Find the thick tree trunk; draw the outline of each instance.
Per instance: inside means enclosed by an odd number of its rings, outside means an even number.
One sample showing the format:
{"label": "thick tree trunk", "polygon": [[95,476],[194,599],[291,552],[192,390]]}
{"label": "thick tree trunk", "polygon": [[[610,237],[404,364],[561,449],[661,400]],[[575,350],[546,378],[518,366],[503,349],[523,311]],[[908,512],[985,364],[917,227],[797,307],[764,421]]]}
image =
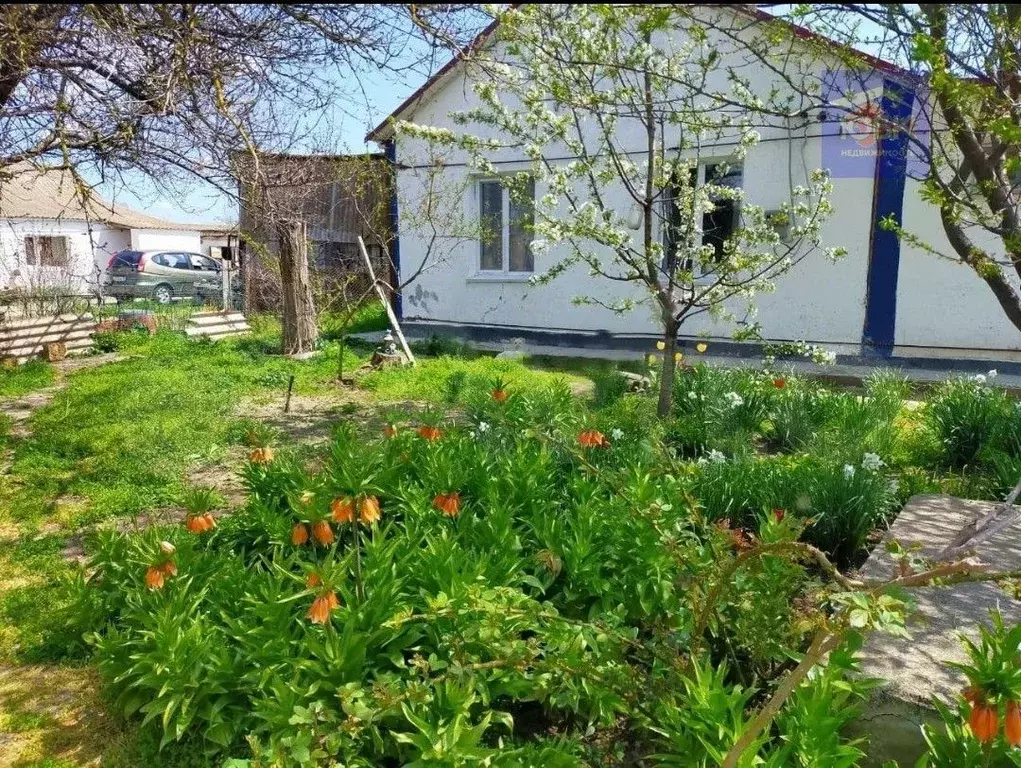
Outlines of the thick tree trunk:
{"label": "thick tree trunk", "polygon": [[673,387],[676,368],[675,354],[677,347],[677,335],[678,327],[675,322],[667,322],[664,328],[664,345],[657,413],[660,418],[665,418],[669,416],[672,410]]}
{"label": "thick tree trunk", "polygon": [[279,247],[280,269],[282,299],[283,351],[285,355],[298,355],[310,353],[314,350],[318,335],[309,271],[306,224],[295,220],[286,220],[277,224]]}

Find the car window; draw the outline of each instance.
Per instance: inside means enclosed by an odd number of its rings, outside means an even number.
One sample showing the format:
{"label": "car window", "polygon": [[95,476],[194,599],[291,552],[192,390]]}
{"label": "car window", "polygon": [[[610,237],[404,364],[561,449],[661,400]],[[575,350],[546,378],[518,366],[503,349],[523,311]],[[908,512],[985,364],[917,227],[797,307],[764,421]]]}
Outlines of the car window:
{"label": "car window", "polygon": [[218,271],[219,268],[217,264],[214,260],[198,254],[189,254],[191,259],[192,268],[204,271]]}
{"label": "car window", "polygon": [[153,256],[153,262],[165,267],[181,269],[190,269],[191,267],[189,260],[185,254],[168,252],[166,253],[158,253]]}
{"label": "car window", "polygon": [[133,268],[137,267],[142,255],[140,251],[125,250],[117,253],[113,256],[109,265],[110,269],[121,267]]}

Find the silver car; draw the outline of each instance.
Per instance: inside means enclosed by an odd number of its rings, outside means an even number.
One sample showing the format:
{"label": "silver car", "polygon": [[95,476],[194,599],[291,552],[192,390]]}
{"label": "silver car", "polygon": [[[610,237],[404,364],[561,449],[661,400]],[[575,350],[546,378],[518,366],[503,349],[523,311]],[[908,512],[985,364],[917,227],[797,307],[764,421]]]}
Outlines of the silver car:
{"label": "silver car", "polygon": [[107,271],[108,275],[107,294],[120,301],[137,298],[147,298],[164,305],[182,298],[205,300],[219,298],[222,292],[221,266],[219,262],[200,254],[176,251],[147,251],[126,250],[116,253],[110,260]]}

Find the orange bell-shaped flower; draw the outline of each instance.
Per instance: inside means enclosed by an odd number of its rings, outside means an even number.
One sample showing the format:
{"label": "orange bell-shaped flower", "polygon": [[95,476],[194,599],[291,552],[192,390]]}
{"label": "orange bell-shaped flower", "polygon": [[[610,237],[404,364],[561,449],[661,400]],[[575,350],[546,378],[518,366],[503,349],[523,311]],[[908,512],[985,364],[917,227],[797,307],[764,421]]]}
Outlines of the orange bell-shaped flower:
{"label": "orange bell-shaped flower", "polygon": [[428,441],[433,441],[438,439],[441,437],[441,433],[440,429],[434,426],[422,425],[418,430],[418,434],[424,439]]}
{"label": "orange bell-shaped flower", "polygon": [[320,576],[315,572],[311,572],[307,577],[306,582],[306,587],[311,589],[322,585],[322,580]]}
{"label": "orange bell-shaped flower", "polygon": [[373,524],[377,522],[381,519],[381,513],[380,504],[377,497],[373,496],[367,496],[362,498],[359,504],[359,518],[362,524]]}
{"label": "orange bell-shaped flower", "polygon": [[355,511],[355,504],[350,498],[342,497],[333,500],[330,506],[332,519],[339,524],[346,524],[354,521]]}
{"label": "orange bell-shaped flower", "polygon": [[580,432],[577,439],[580,445],[585,448],[608,446],[609,444],[604,435],[600,431],[592,429]]}
{"label": "orange bell-shaped flower", "polygon": [[320,595],[314,600],[306,615],[315,624],[324,624],[329,620],[331,612],[339,606],[339,602],[332,591]]}
{"label": "orange bell-shaped flower", "polygon": [[440,511],[446,516],[450,517],[454,517],[459,514],[461,502],[459,492],[437,494],[433,501],[433,506]]}
{"label": "orange bell-shaped flower", "polygon": [[386,424],[383,429],[383,433],[386,438],[393,438],[397,436],[398,432],[397,427],[391,424]]}
{"label": "orange bell-shaped flower", "polygon": [[306,544],[309,538],[309,533],[307,527],[302,523],[298,523],[293,526],[291,534],[291,543],[295,546],[300,546]]}
{"label": "orange bell-shaped flower", "polygon": [[978,702],[973,706],[969,720],[969,725],[978,740],[982,743],[988,743],[994,739],[998,731],[998,718],[996,708],[982,702]]}
{"label": "orange bell-shaped flower", "polygon": [[334,533],[328,522],[324,520],[320,520],[313,525],[312,532],[313,537],[317,543],[323,546],[327,546],[334,541]]}
{"label": "orange bell-shaped flower", "polygon": [[152,566],[147,569],[145,576],[145,582],[148,589],[153,590],[160,590],[164,585],[164,574],[161,566]]}
{"label": "orange bell-shaped flower", "polygon": [[503,403],[507,400],[508,394],[505,389],[499,388],[491,390],[490,395],[493,400],[499,403]]}
{"label": "orange bell-shaped flower", "polygon": [[1007,703],[1005,719],[1005,733],[1006,741],[1013,747],[1021,746],[1021,705],[1016,701],[1011,701]]}

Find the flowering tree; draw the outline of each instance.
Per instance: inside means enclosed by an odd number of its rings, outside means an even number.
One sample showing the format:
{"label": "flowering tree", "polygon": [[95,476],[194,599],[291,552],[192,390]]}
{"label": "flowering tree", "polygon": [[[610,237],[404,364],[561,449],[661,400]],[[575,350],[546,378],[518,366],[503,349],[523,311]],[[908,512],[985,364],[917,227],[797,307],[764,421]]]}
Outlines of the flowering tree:
{"label": "flowering tree", "polygon": [[473,63],[483,75],[474,79],[479,106],[453,116],[465,132],[405,124],[401,128],[428,141],[457,145],[466,150],[474,171],[496,175],[495,152],[512,148],[530,158],[531,171],[499,176],[517,205],[534,205],[532,254],[550,253],[546,268],[532,280],[543,284],[577,266],[622,288],[573,298],[576,302],[603,306],[617,313],[648,305],[662,331],[664,352],[659,397],[660,416],[670,413],[678,331],[692,318],[707,314],[719,321],[738,324],[740,336],[755,335],[754,298],[818,246],[820,227],[830,211],[826,173],[805,170],[803,183],[790,183],[788,198],[769,211],[745,195],[741,162],[760,139],[755,119],[763,104],[737,66],[728,66],[712,28],[735,18],[729,10],[700,13],[683,6],[525,5],[502,14],[497,46],[475,53]]}

